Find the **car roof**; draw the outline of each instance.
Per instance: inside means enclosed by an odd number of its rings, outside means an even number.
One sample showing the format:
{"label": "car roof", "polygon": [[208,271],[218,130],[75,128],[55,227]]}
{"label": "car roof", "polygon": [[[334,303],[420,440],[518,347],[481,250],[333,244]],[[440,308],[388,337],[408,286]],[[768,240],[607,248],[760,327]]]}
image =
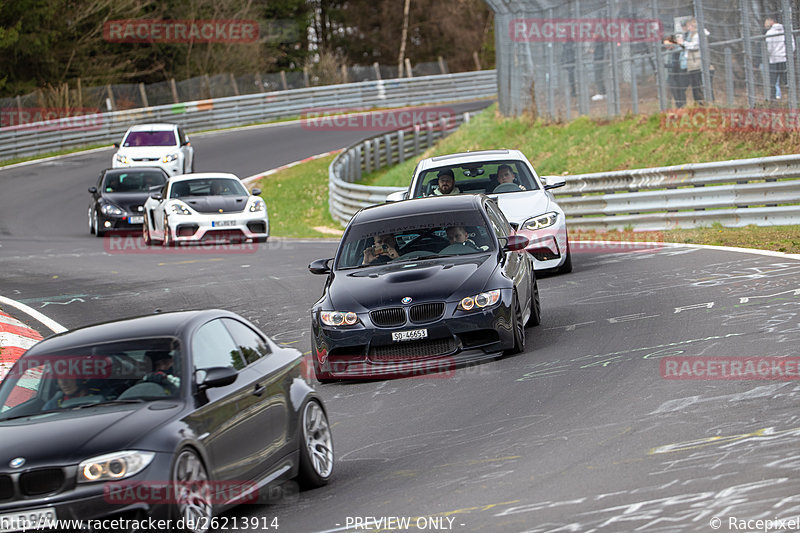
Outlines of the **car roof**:
{"label": "car roof", "polygon": [[464,194],[449,196],[434,196],[376,205],[364,208],[355,214],[351,220],[351,224],[358,224],[411,215],[422,215],[452,211],[459,211],[479,209],[483,201],[489,199],[485,195],[477,194]]}
{"label": "car roof", "polygon": [[182,333],[193,326],[218,317],[239,318],[236,314],[220,309],[183,311],[154,314],[107,322],[86,326],[48,337],[30,348],[27,353],[32,354],[53,352],[75,347],[87,346],[129,339],[167,337],[181,337]]}
{"label": "car roof", "polygon": [[171,131],[178,127],[178,124],[166,123],[151,123],[147,124],[140,124],[132,126],[128,130],[129,132],[136,131]]}
{"label": "car roof", "polygon": [[418,170],[424,170],[430,168],[451,165],[457,165],[465,163],[480,162],[488,160],[507,159],[511,159],[528,160],[521,151],[510,149],[494,149],[492,150],[487,150],[464,152],[443,155],[426,158],[420,161]]}
{"label": "car roof", "polygon": [[235,174],[219,172],[208,172],[204,173],[197,173],[183,174],[174,176],[169,179],[170,183],[185,181],[190,181],[196,179],[223,178],[226,179],[233,179],[238,181],[242,181]]}

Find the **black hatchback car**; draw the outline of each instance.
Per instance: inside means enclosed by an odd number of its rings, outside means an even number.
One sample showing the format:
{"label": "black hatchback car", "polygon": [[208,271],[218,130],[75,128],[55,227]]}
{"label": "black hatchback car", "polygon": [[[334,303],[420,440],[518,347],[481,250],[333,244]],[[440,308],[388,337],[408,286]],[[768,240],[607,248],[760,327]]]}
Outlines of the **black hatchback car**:
{"label": "black hatchback car", "polygon": [[321,486],[330,479],[334,462],[332,438],[323,403],[300,373],[301,352],[279,346],[243,318],[227,311],[208,310],[159,314],[86,327],[50,337],[33,346],[17,362],[0,385],[0,517],[5,531],[33,529],[33,524],[54,524],[56,520],[147,519],[172,520],[171,529],[194,531],[210,530],[210,517],[238,503],[272,501],[294,488],[292,478],[307,488]]}
{"label": "black hatchback car", "polygon": [[525,325],[539,325],[540,317],[538,288],[530,254],[519,253],[529,243],[526,237],[516,234],[494,201],[483,194],[423,198],[365,208],[354,215],[344,233],[335,258],[318,260],[309,265],[311,273],[328,275],[322,297],[312,308],[312,358],[318,380],[396,377],[433,372],[497,356],[500,352],[515,353],[525,349]]}
{"label": "black hatchback car", "polygon": [[143,206],[153,188],[159,188],[165,184],[169,176],[163,169],[155,167],[131,167],[127,168],[106,169],[101,172],[95,185],[88,188],[91,197],[88,212],[88,225],[90,233],[100,238],[108,232],[123,230],[141,231],[144,220],[144,211]]}

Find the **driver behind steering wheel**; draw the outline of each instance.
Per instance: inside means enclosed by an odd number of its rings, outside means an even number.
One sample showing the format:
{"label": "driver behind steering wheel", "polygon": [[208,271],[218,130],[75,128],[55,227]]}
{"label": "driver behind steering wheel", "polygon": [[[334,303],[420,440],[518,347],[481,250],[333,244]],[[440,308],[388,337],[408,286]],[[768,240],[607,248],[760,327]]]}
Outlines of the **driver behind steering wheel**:
{"label": "driver behind steering wheel", "polygon": [[451,245],[458,245],[458,244],[478,249],[477,245],[469,238],[469,235],[464,226],[451,226],[446,228],[446,234]]}

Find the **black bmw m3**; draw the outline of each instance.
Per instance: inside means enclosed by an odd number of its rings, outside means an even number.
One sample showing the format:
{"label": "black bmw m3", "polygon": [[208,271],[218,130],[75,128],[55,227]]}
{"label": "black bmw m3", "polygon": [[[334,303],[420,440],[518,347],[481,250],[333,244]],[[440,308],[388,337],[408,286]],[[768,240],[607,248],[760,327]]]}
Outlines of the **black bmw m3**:
{"label": "black bmw m3", "polygon": [[351,219],[334,258],[317,260],[308,266],[311,273],[328,275],[322,296],[312,309],[312,356],[317,379],[323,382],[339,379],[368,379],[409,376],[451,369],[461,365],[525,350],[525,326],[540,324],[539,292],[530,255],[521,252],[527,244],[527,238],[517,235],[493,200],[483,195],[462,195],[418,199],[364,208]]}

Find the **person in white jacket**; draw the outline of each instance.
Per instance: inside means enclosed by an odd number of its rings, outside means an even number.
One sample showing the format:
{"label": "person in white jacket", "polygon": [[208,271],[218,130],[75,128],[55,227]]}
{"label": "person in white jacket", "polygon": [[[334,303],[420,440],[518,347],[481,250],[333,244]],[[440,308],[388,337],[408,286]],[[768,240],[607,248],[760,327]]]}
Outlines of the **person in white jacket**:
{"label": "person in white jacket", "polygon": [[[784,35],[784,26],[773,19],[775,18],[767,17],[764,24],[766,30],[766,42],[768,57],[772,99],[780,99],[781,95],[781,86],[785,86],[787,82],[787,54]],[[794,50],[794,37],[791,38],[793,52]]]}

